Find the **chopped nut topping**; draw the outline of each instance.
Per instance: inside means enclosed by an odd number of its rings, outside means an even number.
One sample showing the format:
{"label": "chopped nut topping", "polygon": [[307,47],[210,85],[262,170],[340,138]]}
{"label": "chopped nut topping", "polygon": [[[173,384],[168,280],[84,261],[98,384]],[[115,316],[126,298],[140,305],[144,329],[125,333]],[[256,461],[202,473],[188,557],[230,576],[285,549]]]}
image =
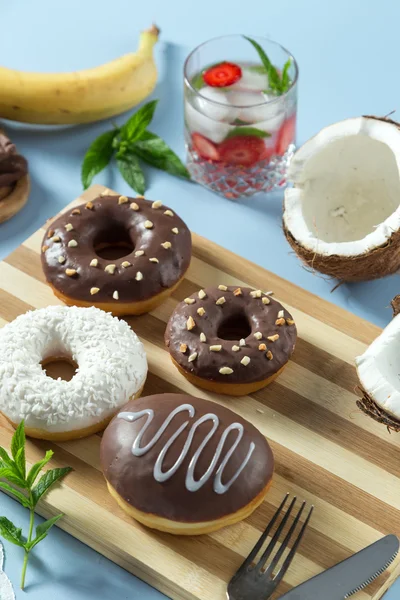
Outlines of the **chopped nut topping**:
{"label": "chopped nut topping", "polygon": [[134,255],[136,256],[134,257],[139,257],[144,255],[146,253],[142,250],[137,250],[139,251],[135,251]]}
{"label": "chopped nut topping", "polygon": [[143,280],[143,274],[139,271],[138,271],[135,276],[135,280],[139,281]]}
{"label": "chopped nut topping", "polygon": [[267,347],[265,343],[261,343],[258,347],[259,350],[262,351],[267,351]]}
{"label": "chopped nut topping", "polygon": [[224,375],[228,375],[233,373],[233,369],[230,368],[225,366],[219,369],[219,373]]}
{"label": "chopped nut topping", "polygon": [[49,249],[49,246],[45,245],[42,246],[42,250],[43,254],[45,252]]}
{"label": "chopped nut topping", "polygon": [[157,209],[161,207],[162,207],[162,202],[159,200],[152,202],[152,207],[153,209]]}
{"label": "chopped nut topping", "polygon": [[260,332],[256,332],[255,334],[254,332],[254,337],[258,340],[262,339],[262,333]]}
{"label": "chopped nut topping", "polygon": [[102,197],[110,195],[110,190],[107,188],[101,192],[100,196],[102,196]]}
{"label": "chopped nut topping", "polygon": [[232,347],[232,351],[236,352],[240,350],[240,347],[237,345],[233,345]]}
{"label": "chopped nut topping", "polygon": [[274,342],[278,340],[279,338],[279,334],[275,334],[271,336],[268,336],[267,339],[272,342]]}
{"label": "chopped nut topping", "polygon": [[47,238],[52,238],[54,236],[55,232],[55,231],[51,229],[48,231]]}
{"label": "chopped nut topping", "polygon": [[174,214],[171,210],[167,209],[168,210],[165,210],[163,214],[168,216],[173,217],[174,215]]}
{"label": "chopped nut topping", "polygon": [[71,277],[76,275],[77,273],[78,272],[74,269],[68,268],[65,271],[66,275]]}
{"label": "chopped nut topping", "polygon": [[98,260],[99,259],[95,258],[91,260],[90,265],[92,267],[97,267],[98,265]]}
{"label": "chopped nut topping", "polygon": [[227,291],[228,287],[227,289],[227,286],[220,284],[222,285],[218,285],[218,289],[222,291]]}
{"label": "chopped nut topping", "polygon": [[272,360],[273,359],[273,355],[271,351],[268,351],[266,354],[266,356],[268,360]]}
{"label": "chopped nut topping", "polygon": [[222,345],[210,345],[209,348],[210,351],[214,352],[218,352],[222,350]]}
{"label": "chopped nut topping", "polygon": [[275,325],[280,326],[285,325],[286,322],[284,318],[279,318],[275,321]]}
{"label": "chopped nut topping", "polygon": [[153,224],[150,220],[146,220],[144,224],[144,227],[147,229],[152,229],[154,225]]}
{"label": "chopped nut topping", "polygon": [[130,205],[130,209],[135,210],[133,211],[137,211],[139,210],[139,206],[136,202],[132,202]]}
{"label": "chopped nut topping", "polygon": [[77,208],[71,211],[73,212],[70,214],[75,215],[81,215],[81,212],[79,208]]}
{"label": "chopped nut topping", "polygon": [[195,352],[191,354],[188,359],[188,362],[193,362],[197,357],[197,352]]}
{"label": "chopped nut topping", "polygon": [[200,316],[203,316],[205,313],[206,312],[204,308],[203,307],[199,307],[197,310],[197,314]]}
{"label": "chopped nut topping", "polygon": [[153,258],[149,258],[149,261],[153,263],[159,263],[159,260],[155,257],[151,257]]}
{"label": "chopped nut topping", "polygon": [[243,339],[240,339],[239,344],[241,346],[245,346],[246,344],[246,343],[245,339],[241,338]]}
{"label": "chopped nut topping", "polygon": [[199,300],[200,299],[204,299],[206,296],[207,295],[203,289],[201,289],[198,293]]}
{"label": "chopped nut topping", "polygon": [[172,233],[177,234],[179,233],[179,231],[177,227],[175,227],[171,229]]}
{"label": "chopped nut topping", "polygon": [[113,293],[113,299],[118,300],[119,300],[119,294],[117,290],[116,289]]}
{"label": "chopped nut topping", "polygon": [[196,324],[192,316],[189,316],[186,323],[187,330],[189,330],[189,331],[195,328]]}
{"label": "chopped nut topping", "polygon": [[90,201],[86,203],[86,206],[85,204],[86,209],[93,210],[94,206],[94,204]]}
{"label": "chopped nut topping", "polygon": [[241,360],[242,361],[240,361],[242,365],[247,366],[250,362],[250,358],[248,356],[244,356]]}
{"label": "chopped nut topping", "polygon": [[125,261],[121,263],[121,265],[123,268],[127,268],[131,266],[131,263],[127,261]]}
{"label": "chopped nut topping", "polygon": [[77,241],[73,239],[68,242],[68,247],[76,247],[78,246],[78,242]]}
{"label": "chopped nut topping", "polygon": [[139,199],[145,199],[145,196],[141,195],[137,195],[136,198]]}
{"label": "chopped nut topping", "polygon": [[189,305],[195,303],[195,299],[187,297],[187,298],[184,299],[184,302]]}
{"label": "chopped nut topping", "polygon": [[60,264],[64,264],[66,260],[64,256],[60,256],[58,257],[58,261]]}
{"label": "chopped nut topping", "polygon": [[294,325],[295,323],[296,322],[292,319],[288,318],[287,320],[286,318],[286,324],[289,325]]}
{"label": "chopped nut topping", "polygon": [[187,350],[187,345],[183,343],[181,344],[180,345],[179,351],[182,353],[185,353]]}
{"label": "chopped nut topping", "polygon": [[280,318],[284,318],[284,310],[280,310],[278,313],[277,317]]}
{"label": "chopped nut topping", "polygon": [[61,238],[58,236],[53,236],[51,239],[52,241],[56,243],[61,241]]}
{"label": "chopped nut topping", "polygon": [[96,287],[92,287],[90,290],[90,294],[93,295],[97,294],[100,290],[100,288]]}
{"label": "chopped nut topping", "polygon": [[74,229],[72,224],[70,223],[68,223],[64,226],[66,231],[68,232]]}
{"label": "chopped nut topping", "polygon": [[124,204],[129,202],[128,197],[127,197],[123,195],[121,195],[118,200],[118,203],[119,205]]}
{"label": "chopped nut topping", "polygon": [[242,291],[240,287],[238,288],[235,290],[234,289],[233,295],[236,296],[242,295]]}
{"label": "chopped nut topping", "polygon": [[223,305],[226,301],[224,297],[221,297],[217,299],[216,304],[217,305]]}
{"label": "chopped nut topping", "polygon": [[262,296],[262,303],[266,305],[270,304],[270,299],[268,297],[264,296],[263,298]]}
{"label": "chopped nut topping", "polygon": [[105,267],[104,271],[110,274],[114,274],[116,267],[116,265],[114,264],[110,264]]}
{"label": "chopped nut topping", "polygon": [[261,290],[253,290],[255,291],[251,291],[250,294],[253,298],[260,298],[262,294]]}
{"label": "chopped nut topping", "polygon": [[206,337],[204,333],[202,331],[200,334],[200,341],[204,343],[206,342]]}
{"label": "chopped nut topping", "polygon": [[161,246],[165,249],[170,249],[172,246],[171,242],[167,241],[162,243],[161,242]]}

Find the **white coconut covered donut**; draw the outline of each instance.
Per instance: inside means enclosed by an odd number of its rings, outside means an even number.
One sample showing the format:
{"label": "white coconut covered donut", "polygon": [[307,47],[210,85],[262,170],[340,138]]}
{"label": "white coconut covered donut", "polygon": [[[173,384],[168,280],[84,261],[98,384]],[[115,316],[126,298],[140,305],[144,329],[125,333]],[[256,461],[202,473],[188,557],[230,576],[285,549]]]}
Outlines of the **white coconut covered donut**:
{"label": "white coconut covered donut", "polygon": [[[116,411],[128,401],[140,395],[147,375],[147,362],[143,345],[127,323],[99,309],[61,306],[52,306],[42,309],[28,312],[18,317],[0,330],[0,410],[11,423],[17,425],[24,418],[26,433],[32,437],[53,440],[68,440],[89,435],[104,428]],[[70,381],[48,377],[40,363],[61,357],[71,358],[79,367]]]}

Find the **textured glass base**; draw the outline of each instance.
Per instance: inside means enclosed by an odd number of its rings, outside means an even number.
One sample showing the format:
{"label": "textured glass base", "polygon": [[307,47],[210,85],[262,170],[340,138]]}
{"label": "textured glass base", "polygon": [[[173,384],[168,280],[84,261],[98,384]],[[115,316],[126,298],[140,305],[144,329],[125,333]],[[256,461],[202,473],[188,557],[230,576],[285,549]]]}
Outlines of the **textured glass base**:
{"label": "textured glass base", "polygon": [[286,183],[287,170],[295,149],[295,144],[291,144],[283,156],[274,156],[268,160],[262,161],[251,167],[242,167],[225,163],[212,162],[202,158],[191,148],[187,148],[187,167],[193,179],[198,183],[218,194],[230,199],[236,199],[242,197],[248,197],[260,192],[269,192],[278,187],[283,187]]}

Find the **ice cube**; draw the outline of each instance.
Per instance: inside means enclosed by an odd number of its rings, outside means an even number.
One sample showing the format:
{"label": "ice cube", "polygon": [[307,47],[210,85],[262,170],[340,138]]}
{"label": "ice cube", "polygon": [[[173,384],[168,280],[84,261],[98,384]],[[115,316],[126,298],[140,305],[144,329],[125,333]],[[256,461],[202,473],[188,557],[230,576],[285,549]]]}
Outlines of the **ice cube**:
{"label": "ice cube", "polygon": [[254,91],[259,92],[264,91],[268,89],[269,85],[268,77],[266,73],[260,73],[251,69],[250,67],[242,67],[242,77],[234,84],[230,88],[231,90],[244,91]]}
{"label": "ice cube", "polygon": [[265,94],[261,94],[241,92],[236,92],[230,95],[231,102],[240,108],[239,113],[239,119],[248,123],[253,126],[269,132],[277,130],[282,125],[285,115],[285,104],[283,100],[279,100],[279,98],[269,97]]}
{"label": "ice cube", "polygon": [[197,110],[193,106],[186,102],[185,111],[186,120],[190,133],[198,132],[215,143],[219,143],[226,137],[230,130],[229,124],[213,120],[203,114]]}
{"label": "ice cube", "polygon": [[209,87],[204,87],[199,92],[199,94],[196,99],[196,106],[204,115],[216,121],[233,121],[237,116],[237,112],[234,108],[230,106],[231,103],[226,93],[220,90]]}

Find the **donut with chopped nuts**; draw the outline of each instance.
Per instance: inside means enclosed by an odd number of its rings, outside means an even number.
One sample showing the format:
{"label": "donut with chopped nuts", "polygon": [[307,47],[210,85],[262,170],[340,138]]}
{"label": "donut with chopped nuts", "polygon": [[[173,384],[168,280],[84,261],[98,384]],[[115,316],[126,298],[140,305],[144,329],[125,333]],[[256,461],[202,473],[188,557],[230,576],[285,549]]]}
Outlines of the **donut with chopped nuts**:
{"label": "donut with chopped nuts", "polygon": [[142,314],[150,311],[163,302],[180,284],[189,266],[191,255],[191,234],[187,226],[174,212],[159,201],[149,201],[142,197],[130,198],[126,196],[114,195],[107,191],[107,195],[101,195],[97,199],[69,209],[49,225],[44,236],[41,255],[44,274],[55,295],[67,304],[87,307],[92,305],[119,316],[130,314]]}
{"label": "donut with chopped nuts", "polygon": [[165,334],[165,343],[169,350],[173,363],[190,382],[199,387],[218,393],[238,396],[250,394],[272,382],[281,372],[293,353],[297,336],[297,331],[293,318],[281,304],[260,290],[243,287],[221,285],[200,290],[177,305],[168,322]]}

